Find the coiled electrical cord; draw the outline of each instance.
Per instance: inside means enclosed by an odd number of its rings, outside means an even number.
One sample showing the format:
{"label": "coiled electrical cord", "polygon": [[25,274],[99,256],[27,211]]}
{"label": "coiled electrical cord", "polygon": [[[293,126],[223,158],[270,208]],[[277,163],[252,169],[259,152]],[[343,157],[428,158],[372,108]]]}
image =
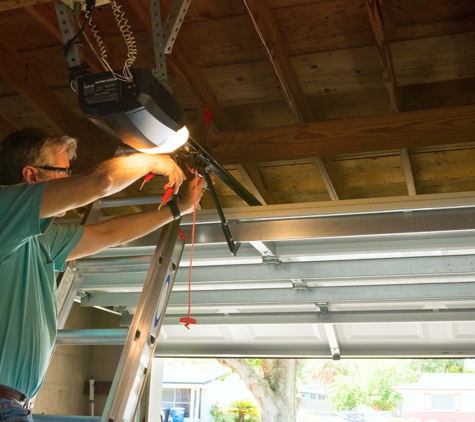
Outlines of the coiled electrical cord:
{"label": "coiled electrical cord", "polygon": [[124,13],[121,10],[121,6],[118,5],[115,0],[111,0],[111,6],[113,10],[113,13],[125,42],[127,46],[127,57],[121,75],[115,72],[107,61],[107,51],[103,41],[95,24],[92,23],[92,19],[90,12],[86,12],[86,18],[90,26],[99,48],[101,59],[107,68],[116,80],[128,81],[133,79],[130,69],[136,59],[137,51],[135,38],[134,37]]}

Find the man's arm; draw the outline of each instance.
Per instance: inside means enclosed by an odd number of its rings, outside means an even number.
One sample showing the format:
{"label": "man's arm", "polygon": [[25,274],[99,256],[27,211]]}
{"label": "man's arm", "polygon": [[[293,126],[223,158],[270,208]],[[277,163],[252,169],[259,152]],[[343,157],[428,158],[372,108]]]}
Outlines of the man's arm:
{"label": "man's arm", "polygon": [[[161,210],[156,210],[116,217],[98,224],[87,225],[81,239],[69,256],[68,260],[76,259],[96,253],[104,249],[122,244],[128,242],[145,235],[170,222],[174,219],[168,206],[163,206]],[[177,203],[181,215],[187,214],[193,211],[194,197],[194,183],[189,183],[187,193],[183,199]],[[197,202],[200,200],[205,189],[206,182],[204,178],[200,178],[198,185],[196,198]]]}
{"label": "man's arm", "polygon": [[128,156],[111,159],[97,166],[89,174],[50,180],[46,183],[41,205],[40,218],[48,218],[90,203],[97,199],[113,194],[127,187],[135,181],[151,172],[168,176],[168,182],[164,188],[174,186],[174,193],[176,194],[185,177],[182,171],[170,157],[166,155],[133,154]]}

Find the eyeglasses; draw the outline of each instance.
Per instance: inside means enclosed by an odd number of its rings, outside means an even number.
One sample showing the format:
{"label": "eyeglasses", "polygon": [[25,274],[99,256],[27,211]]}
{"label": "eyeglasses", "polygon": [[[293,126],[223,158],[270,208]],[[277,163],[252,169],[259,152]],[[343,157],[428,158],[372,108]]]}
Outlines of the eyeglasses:
{"label": "eyeglasses", "polygon": [[67,174],[67,176],[71,176],[72,174],[72,169],[70,168],[55,167],[49,166],[32,166],[32,167],[44,170],[50,171],[54,171],[60,174]]}

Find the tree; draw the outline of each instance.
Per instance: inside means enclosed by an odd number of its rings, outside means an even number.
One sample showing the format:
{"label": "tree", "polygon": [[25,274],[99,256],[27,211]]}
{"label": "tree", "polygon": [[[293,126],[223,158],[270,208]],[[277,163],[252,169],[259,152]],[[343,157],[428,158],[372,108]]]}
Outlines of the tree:
{"label": "tree", "polygon": [[422,373],[449,373],[470,372],[465,367],[464,359],[427,359],[405,360],[373,360],[340,361],[341,364],[346,366],[345,375],[339,375],[335,376],[331,389],[330,397],[336,410],[351,410],[360,405],[365,405],[378,410],[393,410],[402,400],[402,396],[391,388],[401,384],[416,382],[420,377]]}
{"label": "tree", "polygon": [[336,361],[329,359],[305,359],[300,367],[299,376],[301,383],[309,388],[317,390],[324,389],[324,395],[327,396],[328,390],[336,376],[345,372],[346,366],[341,364],[340,361]]}
{"label": "tree", "polygon": [[469,372],[465,367],[465,359],[417,359],[410,362],[410,368],[415,372],[420,374],[425,373],[456,373]]}
{"label": "tree", "polygon": [[260,406],[262,422],[295,422],[299,404],[297,398],[297,374],[301,363],[301,359],[261,359],[255,360],[223,358],[218,358],[217,361],[223,365],[231,368],[239,374],[248,388],[254,395]]}
{"label": "tree", "polygon": [[387,360],[363,360],[359,361],[346,361],[347,371],[347,375],[337,375],[334,382],[331,387],[330,397],[336,410],[351,410],[355,408],[359,405],[364,405],[372,408],[376,410],[393,410],[402,400],[402,396],[397,392],[392,390],[392,386],[415,381],[420,377],[410,369],[409,361]]}
{"label": "tree", "polygon": [[237,422],[242,422],[246,421],[255,420],[255,418],[259,416],[259,410],[255,403],[251,400],[246,399],[244,400],[233,400],[230,404],[228,408],[228,412],[237,414]]}

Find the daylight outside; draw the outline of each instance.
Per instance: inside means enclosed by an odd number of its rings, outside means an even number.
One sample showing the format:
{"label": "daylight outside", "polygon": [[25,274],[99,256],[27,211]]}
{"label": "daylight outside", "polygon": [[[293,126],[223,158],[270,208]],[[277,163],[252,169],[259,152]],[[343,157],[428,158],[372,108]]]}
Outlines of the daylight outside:
{"label": "daylight outside", "polygon": [[475,359],[357,359],[336,360],[326,359],[224,359],[154,359],[152,378],[156,376],[161,388],[149,391],[149,406],[156,406],[160,403],[161,421],[176,422],[383,422],[475,422]]}

